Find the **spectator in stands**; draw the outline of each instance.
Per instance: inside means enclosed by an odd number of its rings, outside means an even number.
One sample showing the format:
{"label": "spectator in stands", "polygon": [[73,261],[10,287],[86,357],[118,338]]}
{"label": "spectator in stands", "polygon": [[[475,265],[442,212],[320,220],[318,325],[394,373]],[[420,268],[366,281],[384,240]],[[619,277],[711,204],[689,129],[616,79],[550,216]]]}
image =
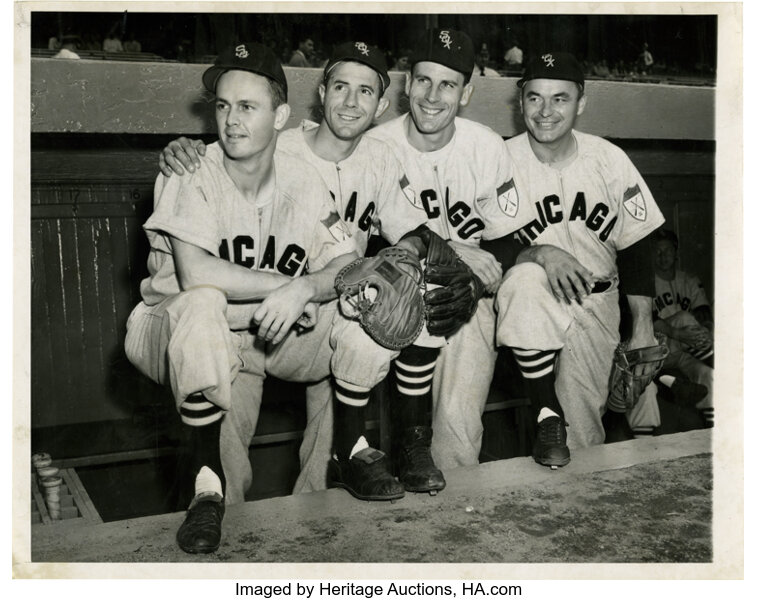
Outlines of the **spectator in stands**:
{"label": "spectator in stands", "polygon": [[54,35],[49,38],[48,43],[48,49],[51,50],[59,50],[61,47],[61,43],[57,36]]}
{"label": "spectator in stands", "polygon": [[500,77],[500,75],[492,66],[490,54],[486,43],[483,43],[479,52],[474,56],[475,67],[473,71],[473,76]]}
{"label": "spectator in stands", "polygon": [[606,60],[603,59],[593,66],[592,71],[592,75],[595,77],[606,78],[610,76],[610,71]]}
{"label": "spectator in stands", "polygon": [[75,52],[78,48],[79,42],[78,36],[64,36],[61,41],[61,47],[57,54],[54,55],[53,58],[76,59],[80,59],[80,56]]}
{"label": "spectator in stands", "polygon": [[513,70],[517,70],[522,68],[523,58],[523,51],[518,46],[518,41],[513,39],[513,46],[505,52],[504,58],[507,68]]}
{"label": "spectator in stands", "polygon": [[651,72],[654,64],[654,60],[647,43],[645,42],[643,46],[642,52],[640,54],[638,59],[639,69],[641,75],[646,75]]}
{"label": "spectator in stands", "polygon": [[123,46],[121,41],[119,37],[113,32],[109,32],[109,33],[104,40],[102,46],[102,50],[106,52],[123,52]]}
{"label": "spectator in stands", "polygon": [[123,49],[125,52],[138,53],[142,51],[141,44],[139,41],[135,39],[135,35],[132,31],[128,37],[128,39],[123,42]]}
{"label": "spectator in stands", "polygon": [[311,62],[312,58],[315,54],[315,47],[312,38],[308,37],[305,37],[299,41],[298,47],[294,52],[288,64],[289,66],[300,67],[311,67],[313,66]]}
{"label": "spectator in stands", "polygon": [[670,352],[663,366],[661,382],[666,383],[665,376],[672,377],[679,374],[707,388],[708,394],[696,403],[696,407],[701,410],[709,426],[713,420],[712,384],[713,376],[713,314],[702,284],[698,277],[677,269],[678,237],[671,231],[661,228],[656,234],[654,323],[655,331],[667,335]]}

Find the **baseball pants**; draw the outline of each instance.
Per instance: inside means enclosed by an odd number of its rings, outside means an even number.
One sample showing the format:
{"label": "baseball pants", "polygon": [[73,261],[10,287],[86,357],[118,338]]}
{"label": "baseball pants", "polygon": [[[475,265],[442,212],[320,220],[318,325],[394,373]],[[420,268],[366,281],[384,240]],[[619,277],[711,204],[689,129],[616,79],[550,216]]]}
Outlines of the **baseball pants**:
{"label": "baseball pants", "polygon": [[[373,343],[356,322],[346,320],[338,314],[336,301],[321,305],[317,323],[313,328],[303,332],[292,331],[283,341],[274,347],[259,340],[246,330],[232,331],[230,327],[249,322],[257,305],[228,305],[222,292],[210,288],[199,288],[172,296],[155,306],[137,305],[129,319],[126,343],[126,355],[143,373],[159,383],[171,385],[178,408],[188,395],[199,392],[227,413],[221,428],[221,457],[227,481],[227,505],[242,501],[253,480],[248,451],[256,427],[262,399],[263,381],[267,373],[286,381],[321,382],[331,374],[350,383],[371,386],[385,377],[394,353]],[[306,473],[318,471],[320,466],[311,465],[309,461],[322,458],[307,450],[318,446],[312,439],[321,433],[311,428],[306,439],[302,464]]]}
{"label": "baseball pants", "polygon": [[[695,406],[699,409],[713,408],[712,394],[714,369],[693,356],[687,350],[686,346],[677,340],[668,338],[669,354],[663,365],[662,372],[679,371],[687,378],[708,388],[708,395]],[[672,327],[699,326],[698,320],[690,313],[685,311],[680,311],[666,320]]]}
{"label": "baseball pants", "polygon": [[494,340],[495,322],[493,298],[482,298],[471,320],[452,336],[442,348],[436,363],[432,387],[433,409],[432,423],[433,433],[431,452],[436,465],[442,470],[463,466],[478,464],[482,441],[483,431],[482,417],[488,397],[497,355]]}
{"label": "baseball pants", "polygon": [[558,301],[552,293],[544,268],[534,263],[521,263],[509,269],[497,294],[497,344],[532,350],[559,350],[555,371],[557,396],[565,414],[568,447],[579,448],[603,443],[605,435],[601,420],[606,404],[614,350],[619,342],[619,310],[617,289],[591,295],[584,299],[582,305]]}

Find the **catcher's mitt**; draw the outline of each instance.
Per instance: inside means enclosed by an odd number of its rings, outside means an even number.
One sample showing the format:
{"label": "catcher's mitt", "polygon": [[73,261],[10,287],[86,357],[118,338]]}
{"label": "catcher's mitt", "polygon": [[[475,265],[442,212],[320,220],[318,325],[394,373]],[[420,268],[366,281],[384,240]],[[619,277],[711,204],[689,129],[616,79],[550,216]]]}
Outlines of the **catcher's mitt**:
{"label": "catcher's mitt", "polygon": [[424,297],[426,308],[427,328],[430,334],[440,336],[450,336],[459,330],[462,325],[469,321],[476,310],[478,302],[485,290],[482,282],[467,265],[442,238],[430,231],[422,237],[427,247],[426,265],[424,274],[426,283],[440,286],[426,291]]}
{"label": "catcher's mitt", "polygon": [[340,307],[345,317],[358,319],[366,332],[379,344],[390,349],[399,350],[413,343],[419,335],[424,325],[423,276],[420,264],[416,257],[402,248],[390,247],[381,250],[375,257],[357,259],[342,269],[335,278],[335,287],[339,296]]}
{"label": "catcher's mitt", "polygon": [[658,345],[627,351],[627,342],[620,343],[616,349],[611,372],[608,405],[621,411],[626,411],[635,407],[640,396],[661,368],[669,352],[665,336],[661,334],[655,334]]}

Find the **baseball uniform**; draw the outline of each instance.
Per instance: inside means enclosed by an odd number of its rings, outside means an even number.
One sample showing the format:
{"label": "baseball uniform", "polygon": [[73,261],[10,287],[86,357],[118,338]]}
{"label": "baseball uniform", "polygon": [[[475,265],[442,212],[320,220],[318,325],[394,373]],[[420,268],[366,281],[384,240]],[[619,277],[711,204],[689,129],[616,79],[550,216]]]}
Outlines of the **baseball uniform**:
{"label": "baseball uniform", "polygon": [[[691,312],[702,306],[710,306],[702,284],[698,277],[679,270],[676,270],[673,280],[667,280],[655,275],[654,319],[663,319],[674,327],[702,327]],[[678,370],[691,380],[706,386],[709,391],[708,395],[696,405],[699,409],[712,408],[712,399],[713,369],[702,361],[713,355],[713,347],[711,343],[703,348],[693,348],[677,340],[668,338],[668,344],[670,352],[663,366],[665,371]]]}
{"label": "baseball uniform", "polygon": [[[290,153],[313,166],[326,184],[335,203],[337,211],[355,242],[360,256],[364,255],[371,235],[379,234],[391,244],[396,244],[402,236],[426,222],[425,212],[408,200],[401,190],[399,182],[405,178],[399,163],[389,147],[381,141],[363,136],[349,156],[338,163],[322,159],[312,151],[305,138],[305,132],[314,130],[320,125],[304,119],[299,126],[282,132],[277,141],[277,151]],[[301,470],[293,490],[297,493],[326,489],[326,466],[331,452],[333,432],[332,390],[329,379],[306,387],[306,396],[308,421],[300,448]]]}
{"label": "baseball uniform", "polygon": [[[401,186],[407,199],[425,211],[429,227],[443,238],[477,246],[482,239],[496,239],[518,230],[532,219],[530,207],[520,205],[513,166],[502,138],[486,126],[459,117],[455,118],[455,134],[448,144],[435,152],[422,152],[411,146],[406,137],[408,114],[394,119],[369,131],[366,135],[387,142],[400,161],[407,175]],[[496,358],[494,339],[495,321],[492,298],[481,298],[473,318],[456,333],[447,339],[426,335],[415,342],[421,346],[441,347],[433,378],[433,426],[432,455],[439,469],[477,464],[483,432],[481,417],[488,395]]]}
{"label": "baseball uniform", "polygon": [[[258,340],[248,326],[258,303],[229,303],[221,290],[207,286],[181,291],[171,246],[172,237],[203,249],[217,257],[254,270],[279,273],[291,278],[325,267],[334,257],[356,250],[355,243],[336,212],[334,204],[319,176],[309,165],[286,153],[274,153],[275,188],[270,198],[256,204],[243,197],[225,170],[220,144],[209,145],[202,169],[182,177],[158,178],[155,188],[155,210],[144,226],[151,246],[148,262],[149,275],[141,284],[142,301],[127,320],[126,353],[132,363],[151,379],[171,386],[178,408],[190,394],[201,392],[208,402],[230,413],[222,423],[221,454],[227,480],[226,503],[242,501],[252,479],[247,450],[255,429],[263,379],[267,373],[292,381],[320,381],[328,376],[331,369],[335,377],[357,385],[374,385],[385,377],[393,354],[371,341],[357,324],[340,317],[334,302],[322,304],[316,326],[304,332],[293,331],[276,347]],[[299,172],[300,177],[281,176]]]}
{"label": "baseball uniform", "polygon": [[533,205],[536,217],[516,234],[523,244],[551,244],[568,252],[608,287],[605,291],[588,296],[581,304],[560,302],[553,295],[543,268],[533,262],[517,264],[507,272],[497,295],[498,320],[497,343],[517,348],[560,352],[556,370],[556,394],[565,413],[569,447],[582,447],[604,442],[604,432],[601,419],[606,404],[613,353],[619,341],[619,323],[617,253],[644,238],[663,223],[664,219],[643,179],[624,152],[604,139],[573,130],[578,149],[572,160],[558,169],[542,162],[534,155],[526,132],[506,142],[519,174],[519,190],[522,201]]}

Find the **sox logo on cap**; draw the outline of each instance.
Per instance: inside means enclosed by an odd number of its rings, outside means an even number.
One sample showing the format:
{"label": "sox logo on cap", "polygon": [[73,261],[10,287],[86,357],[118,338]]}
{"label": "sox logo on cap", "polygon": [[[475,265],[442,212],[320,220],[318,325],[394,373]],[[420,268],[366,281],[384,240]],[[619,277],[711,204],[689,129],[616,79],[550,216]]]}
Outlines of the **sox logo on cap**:
{"label": "sox logo on cap", "polygon": [[542,59],[545,63],[547,67],[554,67],[554,64],[555,60],[552,55],[553,54],[546,54],[541,57]]}
{"label": "sox logo on cap", "polygon": [[450,49],[451,47],[452,40],[447,30],[441,30],[439,36],[440,41],[444,44],[445,48]]}
{"label": "sox logo on cap", "polygon": [[356,41],[355,46],[363,55],[368,56],[369,54],[369,50],[367,45],[363,42],[357,42]]}
{"label": "sox logo on cap", "polygon": [[235,48],[235,53],[238,58],[246,58],[250,55],[243,43]]}

